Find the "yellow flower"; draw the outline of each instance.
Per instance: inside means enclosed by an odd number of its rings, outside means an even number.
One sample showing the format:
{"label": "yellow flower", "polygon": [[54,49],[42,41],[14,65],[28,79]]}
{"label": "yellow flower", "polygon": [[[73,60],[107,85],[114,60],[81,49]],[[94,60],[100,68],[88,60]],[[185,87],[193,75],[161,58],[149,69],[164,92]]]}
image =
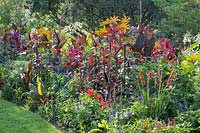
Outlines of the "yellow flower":
{"label": "yellow flower", "polygon": [[118,24],[118,23],[120,20],[118,16],[114,17],[116,16],[112,17],[109,19],[108,18],[104,21],[100,23],[100,26],[105,26],[110,24],[114,24],[112,23],[117,24]]}
{"label": "yellow flower", "polygon": [[128,24],[129,23],[131,18],[129,17],[124,16],[126,17],[122,18],[121,23]]}
{"label": "yellow flower", "polygon": [[118,27],[123,30],[129,29],[129,25],[126,23],[120,23]]}
{"label": "yellow flower", "polygon": [[52,31],[51,33],[50,29],[42,28],[40,28],[38,29],[37,30],[41,37],[46,36],[49,42],[50,39],[51,40]]}
{"label": "yellow flower", "polygon": [[126,17],[122,18],[122,20],[120,22],[118,27],[121,29],[126,30],[124,29],[129,29],[129,27],[130,17]]}

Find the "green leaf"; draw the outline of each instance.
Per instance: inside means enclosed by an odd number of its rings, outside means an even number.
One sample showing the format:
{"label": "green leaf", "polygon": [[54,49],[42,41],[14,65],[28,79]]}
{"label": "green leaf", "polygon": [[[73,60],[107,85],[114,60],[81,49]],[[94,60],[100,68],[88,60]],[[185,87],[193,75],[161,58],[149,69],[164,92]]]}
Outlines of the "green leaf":
{"label": "green leaf", "polygon": [[103,131],[99,129],[93,129],[88,132],[90,133],[101,133]]}

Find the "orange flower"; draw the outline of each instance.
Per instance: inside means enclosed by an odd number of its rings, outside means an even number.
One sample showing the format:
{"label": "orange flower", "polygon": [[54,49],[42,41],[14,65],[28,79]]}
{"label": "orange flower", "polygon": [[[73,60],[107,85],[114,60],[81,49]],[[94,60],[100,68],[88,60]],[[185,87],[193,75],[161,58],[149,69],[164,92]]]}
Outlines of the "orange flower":
{"label": "orange flower", "polygon": [[90,87],[88,90],[88,95],[89,97],[93,97],[94,93],[94,89]]}
{"label": "orange flower", "polygon": [[102,100],[100,101],[99,101],[101,106],[104,108],[102,109],[106,109],[107,107],[107,105],[105,101],[103,100]]}
{"label": "orange flower", "polygon": [[120,28],[118,29],[124,30],[129,29],[129,27],[130,17],[126,17],[122,18],[122,19],[118,27]]}
{"label": "orange flower", "polygon": [[[96,96],[97,100],[98,99],[101,106],[102,107],[104,108],[102,109],[106,109],[107,108],[107,104],[104,99],[102,95],[103,94],[98,93]],[[112,101],[109,100],[109,104],[111,104]]]}
{"label": "orange flower", "polygon": [[99,94],[99,92],[96,96],[97,99],[101,101],[102,100],[104,100],[102,94]]}

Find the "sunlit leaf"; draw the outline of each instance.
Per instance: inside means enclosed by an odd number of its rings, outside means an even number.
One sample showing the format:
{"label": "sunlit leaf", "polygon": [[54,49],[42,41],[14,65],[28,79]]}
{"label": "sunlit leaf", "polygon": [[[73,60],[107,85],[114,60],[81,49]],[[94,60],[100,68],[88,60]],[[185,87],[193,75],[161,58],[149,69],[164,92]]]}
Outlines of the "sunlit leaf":
{"label": "sunlit leaf", "polygon": [[37,80],[36,78],[38,92],[39,95],[42,96],[44,95],[44,88],[42,82],[41,84],[41,80],[39,76],[37,76]]}

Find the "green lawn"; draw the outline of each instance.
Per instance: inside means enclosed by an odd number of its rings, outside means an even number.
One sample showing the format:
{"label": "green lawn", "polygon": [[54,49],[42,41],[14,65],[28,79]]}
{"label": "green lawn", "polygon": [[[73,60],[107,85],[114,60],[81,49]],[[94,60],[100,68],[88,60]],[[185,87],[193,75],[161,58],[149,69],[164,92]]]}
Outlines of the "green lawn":
{"label": "green lawn", "polygon": [[53,126],[46,121],[37,116],[31,112],[30,112],[26,110],[22,107],[17,106],[4,100],[0,99],[0,133],[62,133]]}

